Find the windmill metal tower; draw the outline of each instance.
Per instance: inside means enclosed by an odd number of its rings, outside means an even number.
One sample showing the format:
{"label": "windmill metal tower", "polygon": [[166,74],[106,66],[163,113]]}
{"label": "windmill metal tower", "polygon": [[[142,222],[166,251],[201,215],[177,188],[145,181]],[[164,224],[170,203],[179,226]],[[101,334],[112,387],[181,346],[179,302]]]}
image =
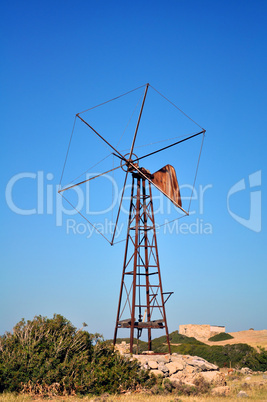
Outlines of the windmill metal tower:
{"label": "windmill metal tower", "polygon": [[180,191],[174,167],[168,164],[159,170],[152,174],[145,168],[139,166],[142,159],[158,153],[202,134],[201,152],[205,131],[204,129],[172,144],[149,153],[138,158],[135,153],[135,144],[149,85],[146,84],[141,106],[129,154],[124,155],[120,152],[83,118],[79,114],[75,115],[98,137],[113,151],[112,155],[120,160],[119,166],[89,179],[68,186],[58,191],[63,197],[63,192],[119,168],[125,171],[125,178],[112,238],[109,244],[113,245],[120,215],[128,175],[132,176],[131,192],[125,249],[123,266],[113,343],[116,344],[118,329],[130,329],[130,352],[133,353],[134,337],[136,331],[137,341],[141,336],[143,330],[147,330],[148,344],[148,350],[152,350],[152,340],[151,331],[155,329],[165,329],[169,353],[171,353],[165,306],[167,301],[173,292],[164,292],[161,278],[152,193],[152,186],[158,190],[186,215],[190,214],[182,206]]}
{"label": "windmill metal tower", "polygon": [[[133,353],[134,330],[137,329],[137,339],[139,339],[143,329],[147,329],[148,333],[148,350],[151,350],[151,329],[161,328],[165,328],[169,351],[171,354],[165,307],[165,303],[173,292],[163,293],[160,269],[153,206],[151,186],[149,182],[147,193],[146,186],[146,179],[138,173],[132,172],[132,186],[128,226],[122,277],[117,315],[115,327],[114,340],[114,346],[117,338],[117,332],[119,328],[130,328],[130,352]],[[122,306],[122,294],[124,290],[127,294],[126,305],[128,302],[131,315],[128,319],[121,319],[125,306]],[[160,314],[161,318],[157,320],[152,319],[154,309]],[[127,288],[127,276],[131,276],[130,288]]]}

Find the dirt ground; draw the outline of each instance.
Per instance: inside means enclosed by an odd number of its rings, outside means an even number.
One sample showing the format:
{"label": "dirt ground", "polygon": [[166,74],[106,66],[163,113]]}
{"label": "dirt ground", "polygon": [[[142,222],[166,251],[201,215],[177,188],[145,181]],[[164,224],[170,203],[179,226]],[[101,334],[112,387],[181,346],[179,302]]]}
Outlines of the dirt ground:
{"label": "dirt ground", "polygon": [[247,331],[230,332],[232,333],[228,333],[234,337],[235,338],[229,340],[214,342],[206,341],[205,343],[208,345],[224,345],[228,344],[245,343],[252,346],[253,347],[261,346],[262,347],[267,348],[267,330],[261,330],[257,331],[251,330],[245,330]]}

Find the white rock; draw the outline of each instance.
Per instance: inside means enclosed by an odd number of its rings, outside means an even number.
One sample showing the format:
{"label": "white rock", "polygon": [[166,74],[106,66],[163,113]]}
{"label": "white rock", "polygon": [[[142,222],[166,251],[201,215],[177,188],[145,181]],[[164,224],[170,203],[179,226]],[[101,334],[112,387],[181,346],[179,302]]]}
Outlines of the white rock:
{"label": "white rock", "polygon": [[157,362],[160,363],[169,363],[170,361],[170,355],[161,355],[157,357]]}
{"label": "white rock", "polygon": [[183,370],[184,366],[182,363],[176,362],[169,362],[171,363],[167,363],[166,366],[168,368],[169,372],[170,376],[171,375],[177,372],[178,371],[179,371]]}
{"label": "white rock", "polygon": [[159,370],[152,369],[151,371],[150,369],[150,373],[152,373],[157,376],[161,376],[159,375],[164,376],[163,372]]}
{"label": "white rock", "polygon": [[247,367],[243,367],[242,369],[241,367],[241,371],[240,369],[241,373],[246,374],[251,374],[252,372],[252,370]]}
{"label": "white rock", "polygon": [[191,373],[189,374],[199,371],[198,369],[193,366],[189,365],[185,365],[187,366],[184,368],[184,371],[187,373]]}
{"label": "white rock", "polygon": [[246,392],[242,391],[240,391],[237,395],[238,398],[247,398],[248,396],[248,394]]}
{"label": "white rock", "polygon": [[204,371],[206,372],[201,372],[201,375],[204,379],[205,380],[215,385],[222,386],[226,384],[225,378],[224,374],[217,371]]}
{"label": "white rock", "polygon": [[148,362],[148,366],[152,369],[157,369],[158,367],[158,363],[157,362],[153,360],[149,360]]}
{"label": "white rock", "polygon": [[188,364],[195,367],[199,367],[202,371],[214,370],[218,370],[218,366],[215,365],[206,361],[206,360],[198,358],[195,358],[190,361],[188,361]]}
{"label": "white rock", "polygon": [[159,363],[158,368],[158,370],[160,370],[164,373],[166,374],[164,375],[169,374],[169,370],[168,369],[164,363]]}
{"label": "white rock", "polygon": [[181,381],[184,377],[183,373],[182,371],[178,371],[177,373],[171,375],[169,378],[171,382],[177,382]]}

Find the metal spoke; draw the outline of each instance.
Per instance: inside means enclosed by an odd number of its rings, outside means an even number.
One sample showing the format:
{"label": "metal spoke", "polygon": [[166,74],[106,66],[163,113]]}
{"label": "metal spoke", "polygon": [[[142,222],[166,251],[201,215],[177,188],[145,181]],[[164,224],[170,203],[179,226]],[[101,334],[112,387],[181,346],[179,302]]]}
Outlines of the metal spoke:
{"label": "metal spoke", "polygon": [[114,240],[116,232],[118,222],[120,214],[121,208],[122,203],[125,190],[128,174],[128,169],[125,176],[124,186],[123,184],[123,189],[121,197],[118,211],[115,225],[113,234],[111,242],[111,245],[113,245]]}
{"label": "metal spoke", "polygon": [[[94,179],[104,175],[108,173],[116,170],[121,167],[121,165],[119,166],[117,166],[117,167],[104,172],[93,177],[80,182],[70,186],[66,188],[64,188],[60,190],[58,190],[58,193],[61,193],[65,191],[73,188],[80,185],[90,181]],[[126,163],[122,165],[123,167]]]}

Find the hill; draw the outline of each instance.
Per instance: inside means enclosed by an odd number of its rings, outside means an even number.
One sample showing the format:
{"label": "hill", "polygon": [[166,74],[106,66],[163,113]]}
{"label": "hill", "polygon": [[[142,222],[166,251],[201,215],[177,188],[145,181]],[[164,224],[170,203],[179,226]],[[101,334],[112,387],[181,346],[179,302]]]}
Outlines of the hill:
{"label": "hill", "polygon": [[[249,334],[244,337],[242,334],[238,337],[237,333],[232,333],[237,337],[226,341],[212,342],[201,342],[193,338],[189,338],[174,331],[170,336],[171,347],[172,353],[176,353],[184,355],[198,356],[204,359],[221,367],[237,367],[235,368],[248,367],[255,371],[263,371],[267,370],[267,351],[260,348],[263,346],[265,338],[265,331],[241,331],[244,332],[263,332],[263,339]],[[166,341],[166,335],[152,340],[152,349],[154,353],[168,353],[168,349]],[[138,349],[136,349],[136,345],[134,345],[134,353],[142,353],[143,351],[147,351],[147,343],[139,340],[138,345]],[[259,348],[256,348],[248,344],[243,340],[251,340],[252,338]],[[129,339],[125,338],[117,341],[118,345],[122,340],[129,344]],[[136,339],[134,343],[136,344]]]}
{"label": "hill", "polygon": [[267,348],[267,330],[265,329],[266,330],[253,331],[255,330],[250,330],[234,332],[228,333],[234,338],[229,340],[213,342],[211,341],[205,341],[204,343],[210,346],[217,345],[222,345],[220,346],[244,343],[256,348],[260,346],[261,347]]}

